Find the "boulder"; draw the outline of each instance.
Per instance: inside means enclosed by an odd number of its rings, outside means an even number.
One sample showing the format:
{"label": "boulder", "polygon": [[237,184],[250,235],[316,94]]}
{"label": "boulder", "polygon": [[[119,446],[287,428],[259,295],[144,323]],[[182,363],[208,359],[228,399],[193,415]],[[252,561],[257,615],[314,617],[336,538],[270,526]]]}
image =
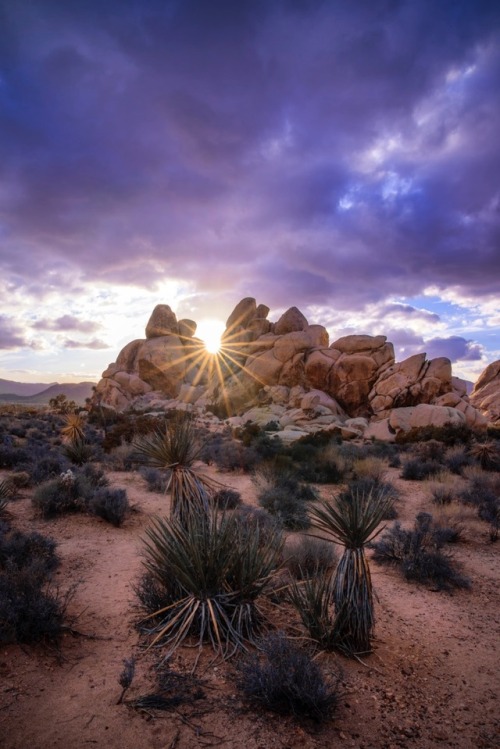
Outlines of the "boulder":
{"label": "boulder", "polygon": [[179,391],[186,373],[186,363],[183,345],[178,336],[170,335],[169,336],[155,337],[149,339],[142,343],[137,353],[138,374],[141,379],[149,384],[154,390],[158,390],[171,398],[176,397]]}
{"label": "boulder", "polygon": [[[252,319],[257,318],[257,309],[256,300],[253,298],[244,298],[238,303],[229,316],[226,322],[226,331],[231,331],[234,327],[246,328]],[[262,316],[262,308],[261,313],[259,316]]]}
{"label": "boulder", "polygon": [[352,354],[360,352],[375,351],[383,347],[387,341],[386,336],[381,335],[377,336],[361,335],[350,335],[339,338],[331,344],[331,348],[339,351],[342,353]]}
{"label": "boulder", "polygon": [[291,307],[282,315],[276,323],[274,329],[274,333],[277,335],[284,335],[292,332],[304,330],[309,326],[307,320],[297,307]]}
{"label": "boulder", "polygon": [[486,367],[476,382],[470,397],[470,402],[475,408],[480,410],[487,419],[492,423],[496,424],[500,422],[500,360],[497,360]]}
{"label": "boulder", "polygon": [[385,369],[380,373],[369,394],[370,407],[374,414],[385,415],[391,409],[415,406],[421,403],[432,403],[440,396],[452,391],[451,366],[449,359],[441,357],[427,362],[424,353],[413,356],[399,363],[394,364]]}
{"label": "boulder", "polygon": [[192,339],[196,332],[197,326],[197,322],[187,319],[181,319],[178,323],[178,333],[181,340],[188,339]]}
{"label": "boulder", "polygon": [[274,354],[273,349],[262,353],[257,356],[252,356],[248,358],[245,364],[245,372],[261,386],[268,385],[277,385],[279,380],[279,376],[283,367],[283,362],[279,361]]}
{"label": "boulder", "polygon": [[146,329],[146,338],[148,339],[165,336],[171,333],[177,336],[178,330],[178,326],[176,316],[168,305],[160,304],[155,307],[147,324]]}

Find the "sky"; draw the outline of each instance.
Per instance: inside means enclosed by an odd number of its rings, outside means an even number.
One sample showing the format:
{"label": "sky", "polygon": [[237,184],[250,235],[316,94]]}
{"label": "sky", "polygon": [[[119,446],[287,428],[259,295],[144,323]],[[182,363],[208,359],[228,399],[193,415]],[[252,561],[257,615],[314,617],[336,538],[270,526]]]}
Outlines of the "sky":
{"label": "sky", "polygon": [[0,378],[36,382],[96,380],[127,342],[142,337],[155,304],[169,304],[180,318],[225,320],[239,300],[248,295],[269,306],[274,320],[289,306],[298,306],[310,322],[327,326],[331,341],[346,334],[385,334],[394,344],[398,362],[418,352],[451,358],[454,374],[474,381],[488,363],[500,358],[500,3],[481,0],[85,0],[0,0]]}

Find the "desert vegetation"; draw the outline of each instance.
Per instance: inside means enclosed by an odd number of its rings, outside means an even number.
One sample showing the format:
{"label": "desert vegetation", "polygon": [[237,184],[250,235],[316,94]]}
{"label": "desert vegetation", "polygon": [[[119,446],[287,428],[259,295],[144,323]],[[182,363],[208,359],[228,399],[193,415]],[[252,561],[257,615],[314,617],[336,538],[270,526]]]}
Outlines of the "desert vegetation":
{"label": "desert vegetation", "polygon": [[[263,720],[274,712],[286,717],[285,735],[297,721],[311,738],[315,731],[355,731],[350,704],[375,687],[369,675],[387,667],[378,658],[393,658],[386,649],[395,634],[389,610],[406,597],[417,595],[424,611],[439,593],[439,610],[467,610],[486,583],[478,571],[481,558],[492,560],[498,549],[500,486],[499,440],[494,436],[449,429],[431,430],[419,440],[394,444],[348,441],[322,434],[285,445],[268,430],[249,424],[235,432],[223,424],[218,431],[188,415],[153,414],[106,415],[78,413],[60,402],[48,412],[5,409],[0,415],[0,637],[15,675],[16,647],[35,647],[24,669],[50,652],[62,659],[85,650],[86,636],[97,634],[91,621],[84,627],[77,619],[113,591],[102,583],[113,575],[127,587],[117,625],[129,650],[115,645],[113,720],[133,732],[136,718],[170,712],[180,733],[205,730],[213,713],[222,724],[236,709]],[[102,654],[116,635],[103,618],[99,633]],[[404,615],[406,629],[426,638],[410,608]],[[100,538],[92,559],[80,560],[79,547]],[[86,576],[102,576],[93,598],[86,582]],[[12,706],[7,705],[0,717],[12,732]],[[120,550],[100,569],[106,545]],[[384,727],[378,724],[381,748],[388,737]]]}

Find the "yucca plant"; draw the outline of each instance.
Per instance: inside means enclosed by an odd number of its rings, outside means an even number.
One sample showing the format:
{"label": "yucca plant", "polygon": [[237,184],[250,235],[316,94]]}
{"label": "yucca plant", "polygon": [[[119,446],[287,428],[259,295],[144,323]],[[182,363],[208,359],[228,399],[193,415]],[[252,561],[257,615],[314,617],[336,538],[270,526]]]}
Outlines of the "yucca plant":
{"label": "yucca plant", "polygon": [[[189,513],[183,518],[176,516],[166,519],[156,518],[146,532],[145,566],[151,586],[155,588],[154,602],[163,599],[164,606],[150,613],[143,623],[143,628],[153,636],[152,644],[167,645],[172,652],[190,635],[197,637],[199,646],[208,641],[216,651],[227,657],[253,639],[264,619],[256,601],[267,585],[279,561],[282,545],[281,534],[277,531],[262,544],[258,528],[250,529],[233,514],[224,513],[219,517],[213,508],[209,513]],[[141,599],[147,603],[147,587],[143,579]]]}
{"label": "yucca plant", "polygon": [[192,466],[200,453],[202,446],[196,438],[196,432],[191,419],[184,414],[179,414],[173,421],[167,424],[165,431],[159,430],[135,440],[133,444],[139,458],[143,460],[151,466],[168,472],[166,491],[171,493],[171,515],[180,519],[184,524],[193,512],[209,513],[210,497],[219,486]]}
{"label": "yucca plant", "polygon": [[289,587],[288,596],[290,602],[299,614],[302,622],[312,639],[325,649],[330,650],[339,642],[335,640],[335,623],[331,604],[333,595],[332,585],[333,581],[331,575],[324,571],[313,577],[306,577],[300,581],[294,580]]}
{"label": "yucca plant", "polygon": [[335,634],[343,650],[351,654],[371,652],[371,640],[374,628],[374,614],[373,591],[369,566],[365,553],[365,547],[377,534],[377,528],[390,507],[391,501],[384,492],[373,491],[356,492],[348,497],[339,496],[332,502],[324,502],[311,508],[310,514],[313,525],[316,529],[326,534],[327,538],[344,546],[344,552],[336,570],[332,586],[332,594],[336,616],[335,625]]}
{"label": "yucca plant", "polygon": [[67,438],[70,443],[83,442],[84,438],[84,422],[81,416],[75,413],[69,413],[64,418],[64,425],[61,430],[63,437]]}
{"label": "yucca plant", "polygon": [[14,488],[11,482],[7,480],[0,481],[0,516],[7,514],[7,506],[10,500],[14,494]]}
{"label": "yucca plant", "polygon": [[479,463],[483,470],[500,470],[500,451],[498,443],[491,441],[489,442],[478,442],[470,448],[470,453]]}

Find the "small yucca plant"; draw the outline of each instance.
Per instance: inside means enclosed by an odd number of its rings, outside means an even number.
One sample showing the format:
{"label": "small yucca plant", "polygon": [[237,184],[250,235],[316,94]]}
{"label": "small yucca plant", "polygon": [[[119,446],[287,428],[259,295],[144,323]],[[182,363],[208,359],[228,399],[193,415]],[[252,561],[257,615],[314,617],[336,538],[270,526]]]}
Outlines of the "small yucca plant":
{"label": "small yucca plant", "polygon": [[310,509],[311,519],[314,527],[327,534],[327,538],[344,546],[344,552],[335,572],[332,587],[332,593],[336,616],[335,625],[335,639],[340,643],[343,650],[354,655],[371,651],[371,640],[374,628],[374,614],[373,591],[369,567],[364,548],[377,534],[377,528],[390,507],[391,501],[384,492],[355,492],[347,498],[339,496],[332,502],[324,502]]}
{"label": "small yucca plant", "polygon": [[250,529],[233,514],[224,513],[219,517],[215,509],[207,513],[190,513],[184,518],[155,519],[146,532],[145,566],[148,572],[139,592],[142,603],[148,605],[148,583],[156,591],[152,599],[156,608],[161,599],[164,605],[150,613],[146,620],[152,624],[144,627],[153,637],[152,644],[158,643],[168,646],[171,652],[190,635],[197,637],[199,646],[207,640],[216,651],[227,657],[255,637],[263,618],[256,601],[268,583],[271,575],[277,566],[282,546],[281,534],[277,531],[263,543],[257,528]]}
{"label": "small yucca plant", "polygon": [[0,481],[0,516],[7,514],[7,506],[10,500],[14,495],[15,491],[13,486],[11,482],[7,480]]}
{"label": "small yucca plant", "polygon": [[185,414],[179,415],[172,422],[167,424],[165,431],[158,430],[136,440],[133,444],[138,456],[153,467],[168,471],[166,490],[171,492],[171,516],[180,518],[185,524],[191,512],[209,513],[209,499],[217,485],[192,466],[201,451],[202,445],[198,443],[193,423]]}
{"label": "small yucca plant", "polygon": [[478,461],[483,470],[500,470],[500,451],[498,443],[491,441],[489,442],[479,442],[473,445],[470,450],[470,454]]}
{"label": "small yucca plant", "polygon": [[65,424],[61,430],[63,437],[67,438],[70,443],[83,442],[84,438],[84,422],[81,416],[75,413],[69,413],[64,418]]}

